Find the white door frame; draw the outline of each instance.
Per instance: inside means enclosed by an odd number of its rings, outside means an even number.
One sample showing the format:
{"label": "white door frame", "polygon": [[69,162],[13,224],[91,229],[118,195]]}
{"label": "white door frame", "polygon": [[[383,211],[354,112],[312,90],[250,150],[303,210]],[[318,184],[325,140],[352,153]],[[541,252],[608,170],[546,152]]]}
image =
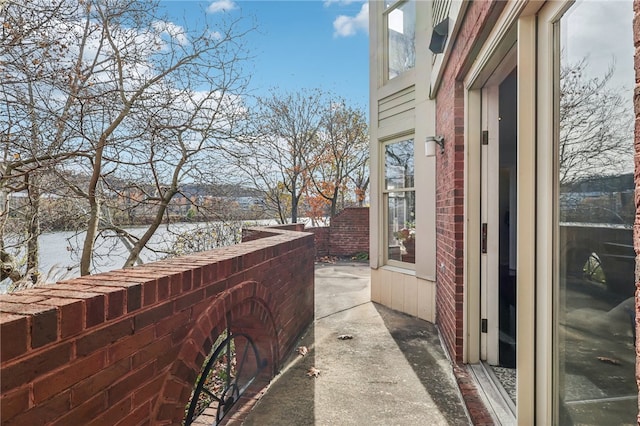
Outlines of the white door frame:
{"label": "white door frame", "polygon": [[536,73],[537,13],[545,2],[509,1],[480,50],[465,79],[465,155],[465,239],[465,328],[464,361],[468,363],[478,362],[480,358],[480,258],[479,254],[480,240],[480,185],[479,181],[481,158],[480,148],[481,140],[481,90],[511,48],[517,44],[518,81],[517,86],[518,193],[517,200],[517,274],[518,278],[517,301],[517,399],[516,416],[520,424],[534,424],[537,410],[539,424],[546,424],[548,398],[542,395],[552,389],[545,380],[536,382],[536,359],[539,352],[536,348],[536,331],[547,331],[536,327],[536,264],[536,158]]}
{"label": "white door frame", "polygon": [[482,131],[487,133],[487,145],[483,140],[481,148],[481,207],[480,211],[481,231],[482,239],[487,241],[481,241],[481,266],[481,319],[486,322],[486,332],[481,332],[481,359],[492,365],[499,365],[499,225],[499,124],[499,82],[489,82],[482,89]]}

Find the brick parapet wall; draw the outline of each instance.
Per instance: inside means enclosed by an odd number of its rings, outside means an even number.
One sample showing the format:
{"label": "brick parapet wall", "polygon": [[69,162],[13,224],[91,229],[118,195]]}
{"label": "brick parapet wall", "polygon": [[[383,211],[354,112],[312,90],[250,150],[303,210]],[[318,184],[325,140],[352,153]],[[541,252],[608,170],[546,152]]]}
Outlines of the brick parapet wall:
{"label": "brick parapet wall", "polygon": [[350,207],[343,210],[331,219],[330,227],[319,227],[306,229],[314,234],[316,239],[316,244],[317,256],[352,256],[361,253],[369,253],[369,237],[370,233],[369,224],[369,207]]}
{"label": "brick parapet wall", "polygon": [[345,209],[331,219],[329,246],[329,251],[331,255],[338,256],[349,256],[360,253],[369,253],[369,237],[370,233],[369,224],[369,209],[365,207],[354,207]]}
{"label": "brick parapet wall", "polygon": [[313,320],[314,306],[314,255],[313,238],[311,234],[269,229],[254,229],[256,234],[270,236],[234,246],[149,264],[130,269],[89,276],[0,296],[0,375],[1,413],[3,425],[45,424],[86,424],[89,418],[100,424],[172,424],[181,422],[186,404],[203,361],[218,335],[228,327],[248,334],[254,338],[269,364],[269,375],[273,375],[293,347],[298,337]]}
{"label": "brick parapet wall", "polygon": [[271,236],[276,235],[272,230],[284,230],[301,232],[305,229],[305,225],[301,223],[297,223],[293,224],[289,224],[273,225],[268,227],[268,229],[260,228],[242,228],[242,242],[246,242]]}
{"label": "brick parapet wall", "polygon": [[308,228],[306,231],[313,233],[315,242],[316,252],[317,257],[329,256],[330,254],[329,246],[330,234],[330,227],[318,227]]}
{"label": "brick parapet wall", "polygon": [[464,88],[462,80],[475,51],[481,46],[496,15],[503,9],[505,2],[492,0],[491,1],[471,2],[466,11],[463,23],[455,40],[455,44],[447,63],[442,82],[436,97],[436,133],[443,136],[446,141],[444,154],[437,156],[436,222],[437,264],[445,266],[437,270],[436,319],[441,331],[446,348],[455,362],[462,362],[463,334],[464,260],[463,256],[464,238],[464,120]]}

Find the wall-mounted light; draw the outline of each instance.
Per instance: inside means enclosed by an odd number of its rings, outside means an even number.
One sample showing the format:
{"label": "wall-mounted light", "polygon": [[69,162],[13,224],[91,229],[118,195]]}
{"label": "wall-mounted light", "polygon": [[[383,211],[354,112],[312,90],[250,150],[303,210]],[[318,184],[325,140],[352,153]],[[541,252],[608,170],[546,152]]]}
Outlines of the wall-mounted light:
{"label": "wall-mounted light", "polygon": [[444,52],[444,50],[448,36],[449,18],[445,18],[444,20],[439,23],[433,28],[429,48],[434,54],[438,54]]}
{"label": "wall-mounted light", "polygon": [[427,136],[425,142],[425,152],[427,157],[435,156],[436,152],[436,145],[440,146],[440,152],[444,154],[444,136]]}

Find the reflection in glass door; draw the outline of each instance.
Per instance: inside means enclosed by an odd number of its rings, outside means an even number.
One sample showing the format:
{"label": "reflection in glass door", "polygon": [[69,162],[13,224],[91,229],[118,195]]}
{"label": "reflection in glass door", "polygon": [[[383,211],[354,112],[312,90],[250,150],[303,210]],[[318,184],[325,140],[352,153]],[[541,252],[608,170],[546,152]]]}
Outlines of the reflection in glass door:
{"label": "reflection in glass door", "polygon": [[555,348],[556,415],[558,425],[604,425],[636,424],[637,392],[635,377],[634,253],[632,240],[634,211],[633,144],[633,96],[634,78],[632,22],[632,2],[585,2],[575,3],[559,21],[559,79],[557,101],[557,119],[559,126],[557,137],[557,265]]}

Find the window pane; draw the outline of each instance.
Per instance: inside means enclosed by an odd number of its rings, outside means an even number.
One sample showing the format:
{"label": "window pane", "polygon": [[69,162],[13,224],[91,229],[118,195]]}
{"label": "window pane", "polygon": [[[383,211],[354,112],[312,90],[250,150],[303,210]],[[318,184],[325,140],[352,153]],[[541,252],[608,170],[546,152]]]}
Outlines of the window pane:
{"label": "window pane", "polygon": [[632,228],[634,215],[633,142],[633,96],[634,78],[632,21],[633,10],[631,1],[618,2],[578,2],[561,19],[558,163],[559,198],[558,202],[559,232],[559,290],[556,294],[558,309],[556,345],[558,395],[558,424],[608,425],[636,423],[637,397],[635,374],[634,254]]}
{"label": "window pane", "polygon": [[385,206],[387,218],[387,236],[388,246],[387,259],[411,263],[415,263],[415,194],[413,190],[414,182],[414,143],[412,138],[402,141],[386,144],[385,149],[385,166],[384,170],[385,182]]}
{"label": "window pane", "polygon": [[387,15],[388,67],[388,78],[391,79],[414,67],[415,63],[415,0],[410,0],[391,10]]}
{"label": "window pane", "polygon": [[386,196],[386,203],[388,222],[387,230],[388,230],[387,240],[389,244],[388,251],[388,259],[411,263],[415,263],[415,241],[416,237],[415,226],[415,191],[405,191],[403,192],[389,192]]}
{"label": "window pane", "polygon": [[403,141],[386,145],[385,154],[385,189],[390,189],[413,188],[414,184],[414,148],[413,139]]}

